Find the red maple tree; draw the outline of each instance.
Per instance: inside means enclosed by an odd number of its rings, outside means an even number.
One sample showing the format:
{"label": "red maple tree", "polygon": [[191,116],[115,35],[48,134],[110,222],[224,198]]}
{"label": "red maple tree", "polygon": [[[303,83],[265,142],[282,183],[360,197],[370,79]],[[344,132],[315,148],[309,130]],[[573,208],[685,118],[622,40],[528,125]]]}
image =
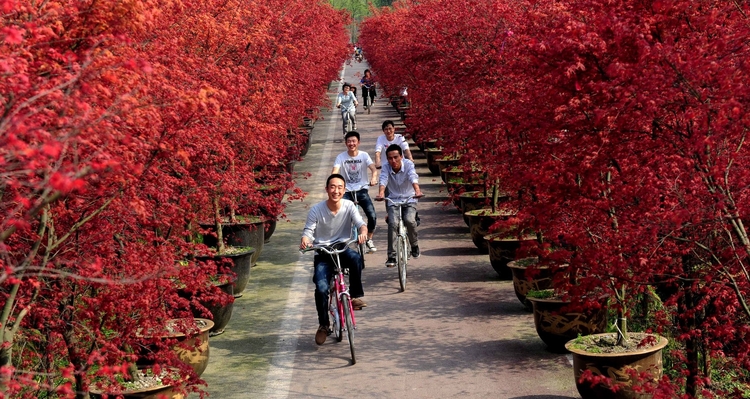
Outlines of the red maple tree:
{"label": "red maple tree", "polygon": [[[153,1],[117,3],[0,1],[4,15],[0,29],[0,102],[4,111],[0,116],[0,294],[4,306],[0,318],[0,397],[85,397],[95,379],[123,372],[140,358],[137,348],[146,344],[167,345],[159,337],[145,338],[143,331],[161,331],[167,318],[191,317],[186,301],[176,294],[182,284],[195,291],[204,288],[213,266],[182,261],[206,248],[191,241],[193,223],[211,213],[213,197],[248,214],[264,211],[275,218],[283,209],[259,193],[259,181],[274,180],[290,188],[289,176],[270,176],[266,165],[283,165],[289,158],[287,131],[301,123],[305,110],[324,104],[326,84],[335,77],[348,52],[344,15],[321,2],[293,1],[250,2],[242,1]],[[201,379],[169,351],[159,351],[158,365],[177,367],[195,391]]]}

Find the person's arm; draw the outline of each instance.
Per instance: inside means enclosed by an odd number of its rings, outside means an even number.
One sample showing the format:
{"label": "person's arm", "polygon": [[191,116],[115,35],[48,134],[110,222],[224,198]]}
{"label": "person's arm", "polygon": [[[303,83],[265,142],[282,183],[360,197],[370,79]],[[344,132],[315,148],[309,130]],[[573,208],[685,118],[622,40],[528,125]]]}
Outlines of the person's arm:
{"label": "person's arm", "polygon": [[340,167],[338,166],[334,166],[332,169],[331,174],[338,174],[340,169]]}
{"label": "person's arm", "polygon": [[386,168],[382,168],[379,180],[379,190],[378,194],[376,198],[382,200],[385,194],[385,189],[387,186],[388,178],[388,174],[386,170]]}
{"label": "person's arm", "polygon": [[408,142],[406,140],[402,135],[401,137],[401,141],[400,145],[402,149],[403,154],[405,158],[410,160],[413,161],[412,153],[411,153]]}
{"label": "person's arm", "polygon": [[371,163],[368,167],[371,173],[370,184],[368,185],[373,186],[377,185],[378,181],[377,176],[377,170],[374,163]]}
{"label": "person's arm", "polygon": [[413,159],[411,151],[408,148],[403,151],[404,152],[404,156],[408,159],[412,161],[413,161]]}
{"label": "person's arm", "polygon": [[420,197],[423,195],[421,191],[418,183],[412,183],[412,185],[415,191],[415,197]]}
{"label": "person's arm", "polygon": [[381,151],[377,150],[376,149],[375,156],[375,167],[376,169],[381,168],[381,161],[380,163],[381,157]]}
{"label": "person's arm", "polygon": [[336,108],[340,108],[341,106],[342,98],[343,97],[339,94],[336,99]]}
{"label": "person's arm", "polygon": [[355,107],[358,106],[358,102],[356,98],[356,94],[352,93],[352,99]]}
{"label": "person's arm", "polygon": [[304,228],[300,243],[300,249],[305,249],[313,245],[314,238],[314,234],[317,224],[316,210],[313,207],[308,214]]}

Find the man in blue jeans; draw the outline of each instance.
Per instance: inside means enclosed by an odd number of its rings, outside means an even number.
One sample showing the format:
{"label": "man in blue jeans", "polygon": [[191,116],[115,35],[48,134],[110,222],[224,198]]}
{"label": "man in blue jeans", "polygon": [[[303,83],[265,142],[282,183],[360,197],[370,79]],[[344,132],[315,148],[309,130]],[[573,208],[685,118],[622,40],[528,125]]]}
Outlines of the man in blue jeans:
{"label": "man in blue jeans", "polygon": [[387,165],[383,165],[379,181],[379,193],[375,200],[383,200],[386,188],[388,188],[388,198],[396,202],[402,202],[410,198],[407,204],[403,205],[401,215],[397,211],[397,207],[387,203],[388,219],[388,256],[385,267],[394,267],[396,263],[396,254],[395,249],[398,232],[397,232],[399,221],[402,217],[407,230],[407,234],[411,247],[411,258],[418,258],[420,254],[418,242],[416,215],[417,211],[416,207],[417,201],[414,197],[421,197],[422,193],[418,183],[418,176],[413,162],[404,158],[401,146],[397,144],[391,144],[386,150]]}
{"label": "man in blue jeans", "polygon": [[[343,199],[354,201],[352,194],[356,195],[356,200],[364,211],[367,218],[367,224],[368,236],[366,244],[369,253],[376,252],[376,248],[372,240],[376,225],[376,212],[368,192],[369,186],[375,186],[377,183],[377,171],[375,168],[375,164],[368,153],[359,150],[360,136],[358,132],[354,131],[350,131],[345,136],[345,143],[348,150],[341,153],[336,157],[332,171],[333,175],[339,173],[345,177],[346,181],[346,192]],[[368,180],[368,169],[370,173]]]}
{"label": "man in blue jeans", "polygon": [[[354,203],[348,200],[344,200],[343,196],[346,191],[344,177],[339,174],[331,174],[326,181],[326,190],[328,199],[312,206],[307,217],[300,243],[300,249],[304,249],[314,246],[324,246],[343,241],[349,241],[353,226],[358,229],[358,243],[363,244],[367,237],[367,227]],[[322,345],[331,331],[329,327],[330,323],[328,310],[329,294],[329,283],[333,275],[333,259],[327,254],[316,253],[314,260],[314,270],[313,281],[315,285],[315,300],[319,323],[319,327],[316,333],[315,340],[318,345]],[[348,247],[347,250],[339,255],[342,267],[349,267],[349,292],[352,298],[352,306],[355,310],[359,310],[367,306],[363,299],[364,293],[361,280],[362,262],[361,256]]]}

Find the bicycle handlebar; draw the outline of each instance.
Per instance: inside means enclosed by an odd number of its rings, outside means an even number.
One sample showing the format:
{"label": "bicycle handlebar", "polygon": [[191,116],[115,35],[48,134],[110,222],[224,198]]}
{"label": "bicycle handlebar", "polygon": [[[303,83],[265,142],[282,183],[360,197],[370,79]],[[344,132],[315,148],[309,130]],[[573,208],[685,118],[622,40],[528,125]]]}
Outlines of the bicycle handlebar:
{"label": "bicycle handlebar", "polygon": [[424,194],[417,196],[410,196],[403,201],[399,202],[394,201],[390,198],[385,197],[381,198],[376,197],[375,200],[378,201],[382,201],[386,200],[391,202],[394,205],[402,205],[407,204],[409,200],[423,198]]}
{"label": "bicycle handlebar", "polygon": [[326,253],[330,255],[339,254],[343,252],[348,248],[350,244],[357,242],[357,239],[351,239],[347,241],[342,241],[336,242],[326,246],[322,245],[316,246],[312,246],[305,249],[300,249],[299,252],[304,253],[315,250],[319,250]]}

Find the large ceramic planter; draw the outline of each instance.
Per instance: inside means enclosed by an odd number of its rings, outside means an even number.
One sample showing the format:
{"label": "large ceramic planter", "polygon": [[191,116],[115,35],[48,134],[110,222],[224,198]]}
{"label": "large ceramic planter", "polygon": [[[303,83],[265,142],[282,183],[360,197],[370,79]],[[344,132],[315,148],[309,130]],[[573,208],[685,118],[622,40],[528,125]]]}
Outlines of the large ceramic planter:
{"label": "large ceramic planter", "polygon": [[[212,320],[201,318],[193,319],[172,319],[167,321],[163,331],[157,331],[147,332],[142,335],[146,337],[156,338],[166,340],[172,345],[170,349],[177,357],[182,362],[191,367],[198,376],[204,372],[207,366],[209,358],[209,331],[214,325]],[[138,367],[153,367],[163,355],[158,352],[161,350],[149,345],[142,347],[142,355],[138,362]],[[186,331],[192,334],[189,337],[180,331]],[[188,327],[185,323],[194,322],[193,326]]]}
{"label": "large ceramic planter", "polygon": [[492,267],[499,275],[502,279],[509,279],[513,277],[513,271],[508,267],[508,263],[512,261],[516,258],[516,252],[521,246],[522,242],[527,241],[535,241],[537,237],[534,235],[527,235],[519,238],[510,236],[506,233],[495,233],[484,236],[485,241],[488,242],[490,263]]}
{"label": "large ceramic planter", "polygon": [[481,179],[465,180],[465,178],[458,176],[460,177],[449,177],[446,184],[448,193],[454,206],[459,209],[461,208],[461,194],[467,192],[475,192],[484,189],[484,183]]}
{"label": "large ceramic planter", "polygon": [[565,344],[579,335],[590,335],[604,332],[607,324],[607,307],[603,306],[599,309],[576,312],[563,312],[564,307],[570,306],[570,302],[557,299],[545,299],[526,297],[532,304],[533,308],[535,327],[538,334],[551,352],[565,353]]}
{"label": "large ceramic planter", "polygon": [[[210,314],[210,319],[214,322],[214,326],[209,331],[209,336],[215,336],[223,333],[231,318],[233,310],[234,298],[234,285],[236,278],[228,275],[220,275],[216,277],[214,285],[226,294],[232,297],[228,304],[222,305],[216,301],[199,299],[200,304],[207,309]],[[195,306],[190,305],[194,317],[207,317]],[[179,294],[180,296],[188,299],[192,299],[192,294],[180,289]]]}
{"label": "large ceramic planter", "polygon": [[[666,337],[657,336],[658,340],[657,344],[650,347],[622,353],[593,353],[577,348],[574,340],[567,343],[565,347],[572,353],[575,379],[578,391],[583,399],[650,399],[652,395],[634,392],[628,370],[635,370],[640,373],[646,372],[650,374],[650,382],[655,383],[662,377],[663,370],[662,357],[662,351],[668,342]],[[600,375],[612,378],[619,389],[615,392],[601,385],[592,386],[588,381],[581,382],[580,377],[584,371],[590,371],[595,375]],[[614,332],[604,334],[597,334],[596,337],[614,337]]]}
{"label": "large ceramic planter", "polygon": [[195,258],[200,261],[212,260],[218,264],[222,263],[224,259],[230,259],[232,262],[230,269],[236,276],[236,280],[234,284],[233,292],[235,297],[239,297],[241,296],[249,281],[252,264],[252,256],[256,250],[251,247],[244,247],[243,250],[236,252],[218,255],[208,256],[199,256]]}
{"label": "large ceramic planter", "polygon": [[426,156],[427,164],[430,171],[433,175],[440,175],[440,169],[436,159],[442,157],[443,155],[442,149],[436,148],[425,148],[424,152]]}
{"label": "large ceramic planter", "polygon": [[[199,377],[204,372],[208,364],[210,351],[209,344],[209,333],[214,324],[211,320],[196,317],[195,321],[200,333],[194,336],[189,337],[182,333],[176,331],[167,337],[177,339],[177,343],[172,349],[177,355],[180,360],[191,367]],[[170,327],[170,323],[177,324],[181,319],[175,319],[169,321],[167,326]]]}
{"label": "large ceramic planter", "polygon": [[461,210],[463,219],[466,225],[470,226],[469,216],[466,216],[466,212],[472,211],[477,209],[488,208],[490,199],[486,197],[483,190],[479,191],[467,191],[458,195]]}
{"label": "large ceramic planter", "polygon": [[135,389],[130,389],[122,391],[116,390],[108,391],[96,389],[92,384],[89,394],[92,399],[96,399],[103,398],[104,394],[109,398],[123,397],[125,399],[182,399],[186,397],[175,388],[171,386],[158,384],[158,385],[149,386]]}
{"label": "large ceramic planter", "polygon": [[[265,225],[266,218],[257,216],[240,217],[238,222],[228,222],[222,223],[222,234],[228,246],[241,247],[253,247],[255,251],[252,256],[251,265],[255,265],[262,252],[265,239]],[[217,248],[217,237],[212,234],[207,234],[203,236],[203,243],[210,247]],[[207,230],[214,231],[215,227],[211,224],[201,224],[202,228]]]}
{"label": "large ceramic planter", "polygon": [[531,303],[526,297],[529,291],[538,291],[552,288],[552,284],[555,273],[568,266],[562,265],[555,268],[544,265],[538,265],[538,258],[533,257],[510,261],[506,266],[511,270],[512,274],[514,289],[516,296],[528,311],[532,311],[533,307]]}
{"label": "large ceramic planter", "polygon": [[267,218],[264,223],[264,243],[269,243],[270,239],[275,231],[277,224],[277,218]]}
{"label": "large ceramic planter", "polygon": [[506,218],[515,214],[515,211],[504,209],[498,209],[493,212],[491,209],[476,209],[463,214],[469,219],[469,224],[471,240],[480,251],[480,253],[489,253],[489,246],[484,237],[488,235],[490,227],[500,218]]}
{"label": "large ceramic planter", "polygon": [[460,164],[460,159],[454,156],[444,156],[434,159],[438,166],[438,170],[441,177],[441,180],[445,183],[447,183],[446,175],[445,171],[448,169],[459,166]]}

